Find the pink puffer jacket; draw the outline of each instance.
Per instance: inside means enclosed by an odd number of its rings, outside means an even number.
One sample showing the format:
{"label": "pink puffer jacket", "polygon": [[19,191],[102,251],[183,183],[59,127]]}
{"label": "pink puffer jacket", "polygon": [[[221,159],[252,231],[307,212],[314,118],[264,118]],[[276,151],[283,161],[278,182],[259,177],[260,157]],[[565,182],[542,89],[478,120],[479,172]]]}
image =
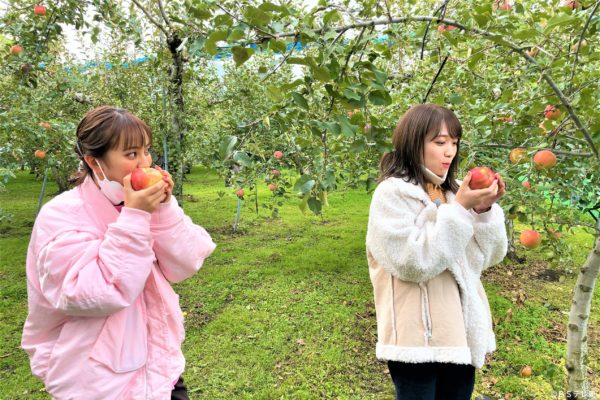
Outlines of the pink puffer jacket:
{"label": "pink puffer jacket", "polygon": [[75,399],[169,399],[173,385],[184,369],[185,362],[181,349],[184,336],[183,319],[178,297],[168,282],[179,282],[193,275],[216,247],[207,232],[186,216],[173,198],[153,213],[125,207],[120,214],[102,194],[90,177],[81,186],[57,196],[43,207],[34,225],[27,257],[27,273],[29,312],[23,331],[22,346],[29,356],[33,374],[41,379],[53,398],[62,400]]}

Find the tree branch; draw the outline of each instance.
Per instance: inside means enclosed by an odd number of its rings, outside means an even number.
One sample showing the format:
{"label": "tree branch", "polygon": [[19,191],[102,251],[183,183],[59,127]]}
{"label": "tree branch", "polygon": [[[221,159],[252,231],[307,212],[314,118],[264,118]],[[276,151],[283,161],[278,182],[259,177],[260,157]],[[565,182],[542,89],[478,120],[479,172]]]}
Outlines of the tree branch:
{"label": "tree branch", "polygon": [[578,61],[578,57],[583,39],[586,31],[590,23],[593,16],[599,7],[600,5],[600,1],[598,1],[595,5],[591,12],[581,33],[579,39],[575,56],[571,70],[571,76],[569,82],[569,86],[571,86],[575,73],[576,65]]}
{"label": "tree branch", "polygon": [[[221,10],[233,18],[247,25],[255,30],[260,33],[266,36],[266,37],[262,39],[262,41],[270,39],[277,39],[276,35],[274,35],[255,26],[251,24],[237,16],[232,13],[219,4],[216,4]],[[292,36],[297,36],[295,35],[289,35]]]}
{"label": "tree branch", "polygon": [[[338,27],[334,31],[339,32],[344,30],[374,26],[409,22],[410,21],[431,21],[435,20],[441,23],[454,26],[468,32],[472,32],[486,38],[496,37],[496,35],[486,31],[476,28],[469,28],[462,24],[455,21],[442,19],[432,16],[413,16],[409,17],[399,17],[390,19],[375,19],[349,25]],[[546,71],[541,70],[541,76],[551,87],[569,113],[575,124],[581,131],[596,157],[600,156],[588,130],[583,125],[578,116],[573,109],[569,101]],[[537,67],[540,67],[535,59],[527,54],[522,48],[507,39],[503,38],[503,43],[498,43],[504,46],[512,49],[527,60],[530,63]],[[285,32],[274,35],[274,39],[291,36],[295,36],[297,32]]]}
{"label": "tree branch", "polygon": [[[557,155],[571,156],[580,157],[591,157],[595,154],[588,153],[560,151],[552,150]],[[503,144],[498,144],[490,143],[492,144],[487,144],[475,145],[471,147],[485,147],[494,148],[513,149],[514,146]],[[541,148],[527,149],[530,150],[545,150],[546,148],[547,147]]]}
{"label": "tree branch", "polygon": [[297,43],[297,37],[295,37],[290,50],[274,68],[260,81],[263,82],[270,76],[278,70],[283,64],[292,54],[293,53]]}
{"label": "tree branch", "polygon": [[434,85],[441,73],[449,57],[449,54],[447,54],[439,68],[432,82],[431,83],[429,88],[425,96],[422,101],[422,103],[426,103],[428,97]]}
{"label": "tree branch", "polygon": [[146,9],[136,0],[132,0],[132,1],[146,16],[150,21],[153,24],[157,27],[168,37],[170,36],[169,33],[165,27],[154,19]]}
{"label": "tree branch", "polygon": [[171,24],[164,10],[164,8],[161,0],[158,0],[159,9],[164,21],[170,29],[173,29]]}

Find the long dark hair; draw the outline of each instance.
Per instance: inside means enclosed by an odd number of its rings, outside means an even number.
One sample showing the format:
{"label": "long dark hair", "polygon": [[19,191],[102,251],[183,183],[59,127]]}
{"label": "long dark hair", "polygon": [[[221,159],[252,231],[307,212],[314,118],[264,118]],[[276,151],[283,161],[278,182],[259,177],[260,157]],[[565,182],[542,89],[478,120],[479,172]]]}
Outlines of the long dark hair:
{"label": "long dark hair", "polygon": [[80,170],[72,177],[71,182],[77,185],[81,184],[92,171],[83,158],[86,154],[101,160],[109,150],[119,148],[125,149],[141,147],[152,144],[152,132],[149,126],[139,118],[127,110],[109,106],[100,106],[87,112],[77,127],[76,136],[76,145],[74,149],[81,161]]}
{"label": "long dark hair", "polygon": [[459,159],[458,155],[462,129],[461,125],[454,113],[450,110],[441,106],[433,104],[421,104],[412,107],[403,115],[393,132],[392,141],[394,150],[383,155],[380,162],[380,182],[389,177],[397,177],[424,187],[427,180],[424,175],[421,166],[424,161],[424,148],[426,141],[432,140],[437,137],[443,124],[445,125],[449,135],[454,139],[458,139],[456,155],[452,161],[445,182],[441,185],[444,190],[450,190],[456,194],[459,186],[455,179]]}

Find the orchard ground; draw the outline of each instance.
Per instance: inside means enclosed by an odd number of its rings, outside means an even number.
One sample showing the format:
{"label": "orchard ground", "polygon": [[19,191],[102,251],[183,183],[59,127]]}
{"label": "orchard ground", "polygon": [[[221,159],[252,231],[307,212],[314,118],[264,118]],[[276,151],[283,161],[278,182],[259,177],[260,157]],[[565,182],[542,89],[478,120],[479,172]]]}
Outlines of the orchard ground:
{"label": "orchard ground", "polygon": [[[293,196],[285,201],[278,220],[270,218],[270,210],[260,208],[258,217],[244,205],[239,230],[233,235],[231,228],[235,215],[237,198],[231,190],[223,194],[223,181],[207,170],[194,169],[185,187],[185,212],[210,232],[219,247],[197,275],[176,286],[186,318],[187,337],[184,346],[188,366],[184,375],[192,398],[220,399],[243,398],[271,399],[290,398],[392,399],[393,389],[385,364],[375,360],[376,322],[364,246],[370,194],[361,189],[340,191],[331,194],[323,216],[301,215]],[[519,254],[528,257],[523,264],[514,264],[508,260],[484,273],[484,282],[490,299],[499,349],[477,375],[476,394],[492,398],[535,399],[565,398],[559,394],[567,387],[564,363],[568,314],[576,273],[568,273],[582,265],[594,241],[591,235],[579,232],[564,238],[581,250],[573,254],[574,266],[556,266],[543,261],[540,254],[519,247]],[[0,399],[49,399],[41,383],[32,377],[26,355],[19,347],[22,327],[27,311],[25,256],[41,185],[32,175],[22,173],[8,183],[6,191],[0,193],[0,204],[13,218],[0,223],[0,338]],[[600,394],[600,289],[596,286],[589,331],[589,377],[594,391]],[[265,183],[259,192],[260,201],[268,201],[271,195]],[[520,377],[520,369],[526,365],[532,366],[533,374],[528,378]],[[45,200],[49,200],[57,188],[50,185]]]}

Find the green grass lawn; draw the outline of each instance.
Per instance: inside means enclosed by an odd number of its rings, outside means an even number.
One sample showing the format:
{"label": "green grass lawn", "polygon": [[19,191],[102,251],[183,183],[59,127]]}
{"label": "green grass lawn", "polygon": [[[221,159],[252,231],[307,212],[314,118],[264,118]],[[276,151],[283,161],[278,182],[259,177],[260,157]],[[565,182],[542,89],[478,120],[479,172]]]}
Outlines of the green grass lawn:
{"label": "green grass lawn", "polygon": [[[220,178],[204,170],[194,169],[185,187],[186,196],[184,206],[187,214],[211,233],[218,247],[197,275],[176,286],[186,318],[187,337],[183,346],[188,365],[184,375],[192,399],[321,399],[392,399],[394,391],[385,364],[375,360],[376,323],[364,246],[370,195],[359,189],[330,194],[330,205],[321,217],[300,214],[295,198],[285,199],[278,219],[270,219],[270,210],[260,207],[258,216],[248,207],[244,206],[238,233],[231,232],[236,210],[237,198],[229,192],[221,197],[224,188]],[[534,278],[535,273],[547,267],[534,255],[529,262],[517,266],[506,262],[486,274],[485,282],[496,323],[498,350],[477,377],[476,393],[499,398],[510,392],[513,399],[550,399],[565,386],[564,357],[566,324],[571,292],[576,276],[567,274],[562,282],[548,282]],[[12,221],[0,223],[0,336],[0,399],[49,399],[41,383],[31,376],[26,355],[19,347],[22,325],[27,314],[25,272],[25,256],[41,183],[28,174],[19,174],[0,195],[1,208],[13,215]],[[600,393],[598,330],[600,290],[596,287],[589,338],[591,378],[596,391]],[[578,262],[582,261],[592,245],[592,237],[581,233],[569,238],[579,244]],[[525,364],[533,366],[534,375],[527,379],[519,377],[519,370]],[[267,188],[259,193],[259,202],[271,202]],[[49,186],[47,201],[57,188]]]}

